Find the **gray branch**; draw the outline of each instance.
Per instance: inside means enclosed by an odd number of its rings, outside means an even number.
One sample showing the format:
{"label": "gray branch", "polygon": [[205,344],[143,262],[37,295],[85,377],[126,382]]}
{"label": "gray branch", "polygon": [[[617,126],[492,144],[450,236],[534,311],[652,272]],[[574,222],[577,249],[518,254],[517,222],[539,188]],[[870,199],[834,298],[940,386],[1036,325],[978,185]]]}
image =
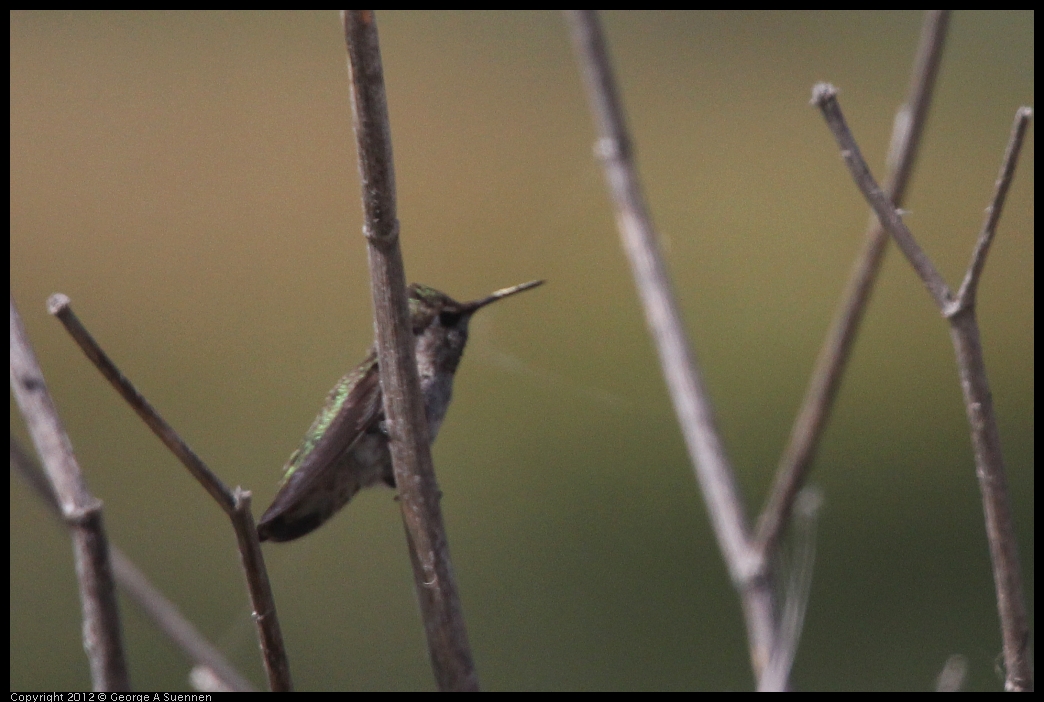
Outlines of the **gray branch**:
{"label": "gray branch", "polygon": [[[805,395],[779,463],[772,488],[758,522],[756,541],[760,553],[767,559],[774,552],[788,520],[795,497],[805,482],[835,399],[880,268],[889,238],[875,216],[871,215],[864,246],[853,268],[841,303],[819,354]],[[912,69],[907,99],[896,114],[887,162],[890,172],[885,188],[891,203],[901,207],[914,166],[939,68],[949,17],[949,11],[928,11],[925,15],[919,44]]]}
{"label": "gray branch", "polygon": [[93,689],[97,692],[131,690],[125,657],[114,581],[106,536],[102,521],[102,505],[88,490],[67,434],[55,408],[12,295],[10,299],[10,380],[12,389],[65,521],[69,524],[72,537],[76,573],[83,615],[83,641],[90,665]]}
{"label": "gray branch", "polygon": [[836,98],[837,92],[835,87],[826,83],[819,83],[813,89],[812,103],[821,110],[839,145],[841,155],[858,187],[871,206],[878,219],[895,241],[917,273],[940,310],[945,310],[954,298],[952,292],[927,255],[921,248],[903,221],[899,210],[894,206],[873,177],[845,121]]}
{"label": "gray branch", "polygon": [[478,690],[478,683],[451,560],[440,504],[440,495],[431,458],[427,423],[414,353],[414,341],[409,322],[405,276],[399,242],[392,146],[376,21],[372,11],[342,11],[348,58],[351,100],[365,219],[363,229],[368,248],[381,384],[392,460],[419,602],[436,683],[440,690]]}
{"label": "gray branch", "polygon": [[995,187],[994,198],[986,210],[987,215],[964,279],[957,295],[957,306],[961,309],[975,304],[977,290],[986,259],[1015,170],[1032,113],[1030,108],[1022,107],[1017,112],[1009,142]]}
{"label": "gray branch", "polygon": [[617,224],[669,391],[684,439],[727,567],[742,600],[748,631],[748,639],[755,675],[760,678],[776,643],[775,604],[765,565],[752,546],[749,527],[735,477],[724,451],[708,394],[690,347],[658,243],[658,236],[645,203],[633,157],[633,149],[598,19],[592,11],[573,11],[568,14],[574,46],[583,75],[598,136],[596,153],[601,161],[616,213]]}
{"label": "gray branch", "polygon": [[841,149],[841,153],[857,185],[890,235],[897,243],[926,286],[943,316],[948,318],[970,430],[978,480],[983,503],[1003,642],[1007,691],[1033,690],[1033,677],[1029,651],[1030,638],[1013,517],[995,412],[988,380],[973,299],[975,286],[980,276],[1031,113],[1028,108],[1019,108],[983,232],[978,241],[959,297],[955,299],[950,290],[903,222],[897,210],[883,196],[860,152],[839,108],[836,88],[828,84],[817,84],[813,90],[813,102],[821,111]]}
{"label": "gray branch", "polygon": [[[209,642],[179,610],[116,545],[110,544],[110,557],[116,582],[125,594],[130,597],[156,626],[196,664],[208,668],[222,684],[223,690],[251,692],[256,690],[253,685],[243,677],[215,646]],[[38,466],[12,436],[10,442],[10,462],[11,470],[24,478],[37,496],[55,516],[61,517],[61,510],[50,484]]]}
{"label": "gray branch", "polygon": [[57,317],[85,354],[156,435],[186,467],[229,516],[236,534],[262,652],[262,658],[271,689],[275,691],[289,691],[292,687],[288,659],[275,610],[275,605],[253,518],[249,509],[249,493],[238,488],[231,490],[209,468],[122,373],[99,345],[72,310],[69,298],[62,294],[54,294],[48,301],[49,312]]}

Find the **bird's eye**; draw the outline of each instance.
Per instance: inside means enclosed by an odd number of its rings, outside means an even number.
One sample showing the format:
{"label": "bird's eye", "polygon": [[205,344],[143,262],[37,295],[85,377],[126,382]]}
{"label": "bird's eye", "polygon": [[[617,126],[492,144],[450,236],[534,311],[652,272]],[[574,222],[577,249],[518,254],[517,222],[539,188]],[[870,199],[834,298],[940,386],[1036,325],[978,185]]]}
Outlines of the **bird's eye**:
{"label": "bird's eye", "polygon": [[440,322],[444,327],[451,327],[457,324],[461,316],[458,312],[442,311],[439,316]]}

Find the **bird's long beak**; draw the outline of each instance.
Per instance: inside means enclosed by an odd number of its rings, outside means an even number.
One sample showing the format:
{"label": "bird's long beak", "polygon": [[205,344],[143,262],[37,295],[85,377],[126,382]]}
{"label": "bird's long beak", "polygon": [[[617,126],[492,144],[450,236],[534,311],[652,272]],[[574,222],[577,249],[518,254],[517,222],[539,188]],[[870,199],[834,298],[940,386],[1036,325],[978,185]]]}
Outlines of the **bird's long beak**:
{"label": "bird's long beak", "polygon": [[523,291],[531,289],[541,285],[546,281],[543,280],[535,280],[510,287],[498,290],[484,298],[462,304],[461,306],[466,313],[473,313],[483,307],[496,301]]}

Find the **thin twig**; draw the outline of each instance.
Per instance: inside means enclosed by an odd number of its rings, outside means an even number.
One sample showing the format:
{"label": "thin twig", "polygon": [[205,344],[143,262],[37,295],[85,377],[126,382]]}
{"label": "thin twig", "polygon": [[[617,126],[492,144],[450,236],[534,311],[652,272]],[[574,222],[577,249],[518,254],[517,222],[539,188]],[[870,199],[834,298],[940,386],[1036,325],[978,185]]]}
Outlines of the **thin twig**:
{"label": "thin twig", "polygon": [[627,255],[678,420],[729,572],[743,602],[753,667],[758,678],[770,658],[776,641],[775,603],[764,565],[753,550],[742,500],[718,432],[708,394],[691,350],[659,248],[658,237],[642,194],[622,109],[597,15],[589,11],[573,11],[568,14],[574,46],[583,75],[598,136],[596,152],[602,162],[624,248]]}
{"label": "thin twig", "polygon": [[996,228],[1015,170],[1024,139],[1032,114],[1032,108],[1022,107],[1017,111],[1009,142],[995,186],[994,198],[986,210],[987,215],[964,279],[957,295],[956,305],[959,310],[974,304],[979,282]]}
{"label": "thin twig", "polygon": [[[1005,688],[1009,690],[1032,690],[1033,680],[1029,651],[1029,631],[1013,517],[992,396],[989,386],[974,305],[954,300],[948,288],[906,227],[895,208],[884,200],[845,122],[833,86],[818,84],[813,90],[813,103],[819,107],[841,148],[842,154],[857,185],[889,233],[907,256],[949,323],[970,430],[979,485],[984,507],[986,532],[989,545],[1003,642],[1006,675]],[[990,231],[995,227],[1023,137],[1030,114],[1027,107],[1019,109],[985,228]],[[972,293],[983,266],[992,232],[980,237],[965,279]]]}
{"label": "thin twig", "polygon": [[[787,523],[794,499],[805,482],[835,399],[878,274],[889,237],[872,213],[863,248],[852,270],[840,305],[816,361],[809,385],[791,431],[788,443],[782,454],[771,491],[758,521],[756,540],[758,550],[767,561],[771,557]],[[885,189],[891,202],[898,207],[902,204],[913,170],[939,68],[950,12],[941,10],[926,12],[912,70],[906,101],[896,113],[887,161],[890,172]]]}
{"label": "thin twig", "polygon": [[[151,621],[196,664],[207,667],[221,682],[224,688],[234,691],[255,692],[254,686],[240,674],[216,647],[207,640],[179,610],[116,545],[110,544],[109,551],[116,583],[142,610]],[[11,470],[21,476],[55,516],[61,517],[61,511],[53,491],[41,469],[12,435],[10,439],[10,462]]]}
{"label": "thin twig", "polygon": [[392,459],[421,612],[437,686],[441,690],[478,690],[478,682],[452,565],[440,505],[440,495],[431,458],[426,414],[420,388],[408,313],[405,278],[400,250],[390,129],[376,23],[372,11],[342,11],[348,58],[351,97],[365,220],[363,229],[368,248],[376,327],[376,338],[382,391]]}
{"label": "thin twig", "polygon": [[272,590],[250,506],[251,493],[236,486],[234,491],[235,507],[231,519],[237,539],[241,561],[251,600],[253,615],[260,639],[266,673],[272,691],[292,691],[292,681],[287,652],[281,632]]}
{"label": "thin twig", "polygon": [[271,689],[275,691],[289,691],[292,687],[288,661],[269,581],[253,519],[249,511],[249,493],[239,489],[231,490],[209,468],[120,371],[74,313],[68,297],[60,293],[51,296],[48,302],[49,311],[58,318],[86,355],[146,424],[188,469],[229,516],[236,534],[262,651],[262,658]]}
{"label": "thin twig", "polygon": [[93,690],[98,691],[129,691],[130,685],[123,646],[119,614],[106,534],[103,526],[101,502],[90,494],[71,446],[70,440],[58,415],[11,294],[10,301],[10,382],[14,394],[60,507],[62,516],[70,527],[83,616],[83,640],[91,671]]}
{"label": "thin twig", "polygon": [[63,325],[89,359],[152,431],[182,463],[223,509],[227,514],[231,515],[235,504],[233,493],[205,464],[179,435],[158,413],[119,370],[84,326],[72,310],[69,298],[65,294],[57,293],[48,298],[48,309]]}
{"label": "thin twig", "polygon": [[920,247],[904,223],[898,210],[889,200],[873,177],[845,120],[837,101],[837,89],[828,83],[819,83],[813,89],[812,103],[820,109],[840,148],[841,155],[858,187],[873,209],[878,218],[912,265],[940,310],[944,310],[953,300],[952,292],[924,251]]}

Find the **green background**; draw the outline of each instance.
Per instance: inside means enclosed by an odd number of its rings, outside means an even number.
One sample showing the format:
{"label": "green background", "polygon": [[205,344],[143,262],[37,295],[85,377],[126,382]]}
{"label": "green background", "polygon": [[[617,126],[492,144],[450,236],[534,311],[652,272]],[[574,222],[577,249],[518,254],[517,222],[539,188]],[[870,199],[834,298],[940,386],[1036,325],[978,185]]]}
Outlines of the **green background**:
{"label": "green background", "polygon": [[[224,515],[103,381],[43,307],[47,295],[60,290],[122,369],[221,477],[253,491],[255,516],[271,501],[282,467],[337,377],[361,359],[373,335],[342,34],[336,13],[13,13],[11,27],[11,272],[13,292],[93,493],[105,501],[108,534],[258,686],[263,680],[232,532]],[[463,300],[539,276],[549,283],[476,316],[452,406],[434,451],[457,576],[481,682],[488,689],[746,689],[752,686],[741,614],[706,518],[618,240],[601,173],[592,158],[593,132],[564,24],[559,14],[379,14],[408,275]],[[919,13],[662,14],[610,14],[604,19],[650,205],[659,227],[680,304],[751,514],[762,502],[868,215],[820,116],[808,103],[813,82],[831,80],[865,154],[880,177],[894,110],[903,97],[921,20]],[[999,689],[1000,636],[969,439],[946,326],[905,261],[891,250],[812,476],[826,494],[810,606],[792,683],[802,689],[929,689],[949,654],[968,656],[970,688]],[[311,689],[428,689],[432,687],[397,506],[386,489],[363,494],[319,532],[297,543],[265,547],[296,686]],[[909,226],[953,286],[963,273],[1018,105],[1033,105],[1033,13],[958,13],[954,17],[924,146],[907,205]],[[1030,616],[1033,612],[1033,128],[979,293],[982,332],[1015,504]],[[17,479],[11,481],[11,689],[88,689],[69,539]],[[132,683],[139,690],[188,688],[186,660],[123,598]]]}

